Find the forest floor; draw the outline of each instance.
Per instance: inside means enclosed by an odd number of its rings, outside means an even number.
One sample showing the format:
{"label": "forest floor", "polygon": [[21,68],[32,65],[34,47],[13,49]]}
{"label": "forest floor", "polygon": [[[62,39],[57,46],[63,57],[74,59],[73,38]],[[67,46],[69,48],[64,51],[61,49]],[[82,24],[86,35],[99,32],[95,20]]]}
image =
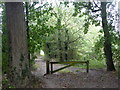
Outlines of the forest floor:
{"label": "forest floor", "polygon": [[[32,71],[32,74],[36,77],[40,79],[42,84],[41,83],[43,89],[44,88],[118,88],[118,76],[116,72],[108,72],[104,69],[90,69],[88,74],[87,72],[86,74],[86,69],[82,69],[75,67],[70,67],[64,70],[57,72],[53,74],[45,75],[44,77],[44,75],[46,72],[46,62],[41,58],[43,57],[38,57],[40,58],[36,59],[36,64],[35,62],[37,69],[34,71]],[[54,69],[60,68],[61,67],[65,65],[54,65]],[[38,82],[37,84],[39,84]],[[38,86],[37,88],[39,88]]]}

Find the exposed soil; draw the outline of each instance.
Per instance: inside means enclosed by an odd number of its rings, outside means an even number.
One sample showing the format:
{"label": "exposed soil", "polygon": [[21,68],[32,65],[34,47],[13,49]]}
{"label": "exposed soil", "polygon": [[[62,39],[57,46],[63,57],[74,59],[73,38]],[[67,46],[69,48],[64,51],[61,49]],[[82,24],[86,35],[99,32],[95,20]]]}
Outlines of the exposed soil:
{"label": "exposed soil", "polygon": [[[40,78],[38,79],[42,80],[42,88],[118,88],[118,76],[116,72],[108,72],[104,69],[90,69],[88,74],[87,72],[86,74],[86,69],[82,69],[74,67],[71,67],[66,70],[70,72],[57,72],[53,74],[45,75],[44,77],[44,75],[46,72],[46,62],[41,58],[43,57],[38,57],[40,58],[36,59],[36,66],[38,67],[37,70],[36,70],[32,72],[35,77]],[[61,67],[65,65],[54,65],[54,69],[60,68]]]}

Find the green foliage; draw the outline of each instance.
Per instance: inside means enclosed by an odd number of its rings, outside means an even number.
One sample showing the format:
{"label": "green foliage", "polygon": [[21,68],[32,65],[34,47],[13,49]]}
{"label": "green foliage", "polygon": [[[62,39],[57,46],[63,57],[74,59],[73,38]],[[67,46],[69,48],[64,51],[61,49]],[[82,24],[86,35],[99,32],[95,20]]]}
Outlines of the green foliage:
{"label": "green foliage", "polygon": [[[78,48],[77,44],[79,44],[83,41],[81,41],[82,34],[78,34],[83,30],[81,30],[78,28],[82,25],[80,21],[81,21],[83,20],[78,17],[73,17],[72,15],[73,11],[72,9],[74,8],[70,8],[63,5],[58,6],[60,7],[56,7],[53,9],[56,14],[56,17],[52,17],[49,22],[51,24],[54,26],[55,26],[55,33],[50,35],[46,40],[46,42],[44,46],[44,49],[43,49],[45,53],[45,56],[49,58],[54,58],[60,60],[58,59],[62,58],[63,62],[65,60],[73,59],[74,58],[78,58],[77,49]],[[54,22],[50,22],[52,21],[54,20]],[[74,25],[73,23],[74,21]],[[60,56],[61,54],[61,57]]]}
{"label": "green foliage", "polygon": [[[35,6],[36,4],[29,9],[30,13],[29,19],[30,23],[29,22],[30,32],[30,44],[31,48],[30,50],[32,57],[36,57],[34,55],[35,52],[39,52],[41,48],[43,50],[47,59],[53,58],[56,59],[60,58],[59,55],[60,52],[62,55],[62,57],[65,61],[65,55],[66,53],[68,57],[69,55],[68,59],[79,59],[80,57],[81,61],[84,57],[86,57],[91,60],[92,59],[102,60],[104,59],[103,46],[103,38],[99,37],[95,40],[99,40],[98,41],[92,40],[92,35],[94,34],[91,34],[91,36],[87,36],[91,33],[88,32],[91,30],[89,30],[92,26],[92,29],[95,29],[90,32],[94,32],[96,30],[102,32],[102,30],[101,29],[93,28],[92,24],[95,24],[93,25],[98,26],[100,25],[100,21],[96,19],[100,15],[96,14],[92,16],[91,15],[91,9],[86,7],[89,3],[84,3],[74,3],[75,7],[75,12],[72,10],[74,9],[66,6],[69,6],[69,3],[66,3],[62,4],[58,7],[53,7],[46,4],[37,8],[35,8]],[[65,49],[65,43],[67,46],[67,52]],[[96,38],[99,32],[95,33]],[[92,41],[87,40],[90,38],[91,38]],[[59,46],[59,42],[60,44],[62,46]],[[86,34],[86,36],[83,35]],[[59,35],[60,33],[60,37]]]}
{"label": "green foliage", "polygon": [[89,26],[89,24],[90,23],[86,22],[83,27],[84,27],[84,34],[87,34]]}
{"label": "green foliage", "polygon": [[46,40],[46,37],[50,36],[48,35],[54,32],[54,27],[47,24],[48,20],[55,14],[52,12],[52,6],[50,4],[46,3],[42,5],[39,3],[32,3],[34,4],[29,4],[29,8],[28,9],[29,13],[28,17],[29,25],[29,47],[30,45],[29,49],[31,56],[31,63],[35,63],[33,62],[36,57],[35,53],[38,52],[40,52],[41,48],[42,48],[43,44]]}
{"label": "green foliage", "polygon": [[[120,53],[119,50],[119,46],[120,44],[118,43],[119,41],[119,37],[115,30],[115,27],[113,22],[115,22],[117,14],[115,10],[115,3],[109,3],[108,1],[107,6],[107,21],[102,20],[105,22],[107,22],[108,26],[107,28],[108,28],[110,35],[106,37],[109,37],[107,41],[106,40],[105,36],[107,35],[102,36],[100,35],[95,43],[95,45],[94,45],[92,53],[89,53],[90,56],[94,56],[97,60],[104,59],[104,53],[103,49],[105,48],[104,45],[105,40],[106,42],[110,42],[112,45],[113,59],[115,62],[120,60],[119,53]],[[86,21],[84,25],[84,34],[87,34],[89,30],[89,27],[92,23],[92,25],[94,24],[96,26],[100,26],[101,22],[99,18],[101,18],[101,17],[100,13],[102,9],[100,2],[96,2],[92,1],[94,2],[77,2],[73,3],[74,7],[75,7],[73,16],[75,16],[79,15],[79,17],[84,17],[84,16],[86,17],[85,20]],[[106,31],[102,29],[98,31],[101,33],[107,34],[104,32]],[[96,52],[96,56],[95,54]]]}
{"label": "green foliage", "polygon": [[61,73],[70,73],[72,71],[65,69],[58,71]]}
{"label": "green foliage", "polygon": [[[90,2],[74,2],[73,4],[75,8],[74,11],[73,16],[77,16],[78,15],[80,17],[85,17],[84,22],[85,20],[84,26],[83,24],[84,30],[84,34],[87,34],[89,27],[91,24],[97,26],[101,25],[100,24],[100,20],[96,19],[101,15],[94,13],[94,8],[95,10],[96,8],[95,9],[94,4]],[[93,13],[91,13],[92,11]]]}
{"label": "green foliage", "polygon": [[92,60],[88,62],[90,62],[89,66],[90,64],[90,69],[95,69],[95,68],[99,69],[107,67],[106,66],[105,60],[97,61],[99,60]]}
{"label": "green foliage", "polygon": [[9,47],[10,49],[9,44],[8,33],[6,25],[6,19],[5,12],[5,8],[3,4],[2,9],[3,7],[2,16],[2,72],[4,73],[8,73],[9,69]]}
{"label": "green foliage", "polygon": [[[67,60],[72,60],[76,59],[81,61],[85,59],[90,61],[90,67],[93,68],[100,68],[104,67],[105,61],[103,49],[104,43],[103,29],[101,29],[100,24],[101,26],[100,14],[100,10],[91,2],[73,2],[74,8],[71,4],[71,8],[69,2],[66,2],[62,3],[58,6],[53,6],[50,4],[46,3],[42,4],[35,2],[34,3],[30,3],[29,6],[28,10],[29,12],[28,16],[29,26],[29,49],[31,58],[30,62],[34,65],[34,59],[37,58],[36,53],[39,53],[41,49],[42,50],[43,50],[45,54],[45,58],[48,60],[52,59],[59,60],[60,58],[60,53],[61,55],[63,60],[66,60],[66,56],[67,56]],[[2,48],[3,66],[3,72],[8,72],[9,60],[8,61],[9,56],[8,51],[9,53],[8,39],[7,35],[8,33],[6,29],[5,20],[6,20],[5,16],[5,12],[3,10],[3,22],[2,29],[3,33],[2,38],[3,50]],[[113,56],[114,62],[116,62],[120,60],[120,41],[119,43],[120,38],[116,32],[115,32],[114,28],[110,23],[108,27],[109,28],[111,37],[112,44]],[[21,63],[24,58],[21,54]],[[81,65],[80,67],[85,67]],[[98,11],[94,10],[98,9]],[[22,71],[25,72],[25,71],[26,70]],[[99,2],[98,5],[99,7]]]}
{"label": "green foliage", "polygon": [[112,45],[113,55],[113,61],[117,63],[120,62],[120,38],[116,32],[113,32],[111,37],[112,41]]}
{"label": "green foliage", "polygon": [[[105,68],[106,65],[105,60],[97,61],[99,60],[90,60],[89,63],[89,69],[101,69]],[[86,64],[78,64],[73,67],[77,67],[81,68],[86,69]]]}

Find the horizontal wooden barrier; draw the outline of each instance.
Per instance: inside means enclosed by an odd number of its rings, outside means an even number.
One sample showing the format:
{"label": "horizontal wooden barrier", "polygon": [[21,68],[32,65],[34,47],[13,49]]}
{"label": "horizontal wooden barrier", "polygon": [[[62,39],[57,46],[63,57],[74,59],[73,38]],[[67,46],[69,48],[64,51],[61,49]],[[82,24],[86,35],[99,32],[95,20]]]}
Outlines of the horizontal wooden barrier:
{"label": "horizontal wooden barrier", "polygon": [[87,63],[87,61],[70,61],[66,62],[51,62],[49,63],[56,64],[66,64],[77,63],[75,64],[80,63]]}
{"label": "horizontal wooden barrier", "polygon": [[[47,71],[46,73],[48,74],[51,73],[51,74],[66,68],[74,65],[75,64],[85,63],[87,65],[86,70],[87,74],[89,71],[89,61],[70,61],[66,62],[49,62],[51,66],[51,71]],[[70,64],[66,66],[65,66],[55,70],[53,70],[53,64]],[[49,70],[49,65],[47,65],[47,69]]]}

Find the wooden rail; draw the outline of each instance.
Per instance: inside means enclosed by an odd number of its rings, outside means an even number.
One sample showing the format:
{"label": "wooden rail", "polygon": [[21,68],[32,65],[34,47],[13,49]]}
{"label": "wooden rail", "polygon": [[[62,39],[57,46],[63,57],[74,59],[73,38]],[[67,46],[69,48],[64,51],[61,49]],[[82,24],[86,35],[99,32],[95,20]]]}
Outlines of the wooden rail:
{"label": "wooden rail", "polygon": [[[53,67],[52,66],[50,73],[51,71],[51,74],[61,70],[71,66],[73,66],[73,64],[71,64],[66,66],[65,66],[56,70],[53,71]],[[53,66],[53,64],[50,65]]]}
{"label": "wooden rail", "polygon": [[66,62],[51,62],[49,63],[56,64],[67,64],[76,63],[74,64],[79,63],[87,63],[87,61],[70,61]]}
{"label": "wooden rail", "polygon": [[[47,68],[46,66],[47,69],[46,72],[47,70],[46,74],[50,74],[51,73],[51,74],[66,68],[72,66],[76,64],[85,63],[86,65],[86,71],[88,74],[89,70],[89,61],[67,61],[69,62],[47,62],[46,64]],[[53,70],[53,64],[70,64],[68,65],[63,67],[55,70]],[[50,71],[49,67],[49,63],[50,63],[51,67],[51,71]]]}

